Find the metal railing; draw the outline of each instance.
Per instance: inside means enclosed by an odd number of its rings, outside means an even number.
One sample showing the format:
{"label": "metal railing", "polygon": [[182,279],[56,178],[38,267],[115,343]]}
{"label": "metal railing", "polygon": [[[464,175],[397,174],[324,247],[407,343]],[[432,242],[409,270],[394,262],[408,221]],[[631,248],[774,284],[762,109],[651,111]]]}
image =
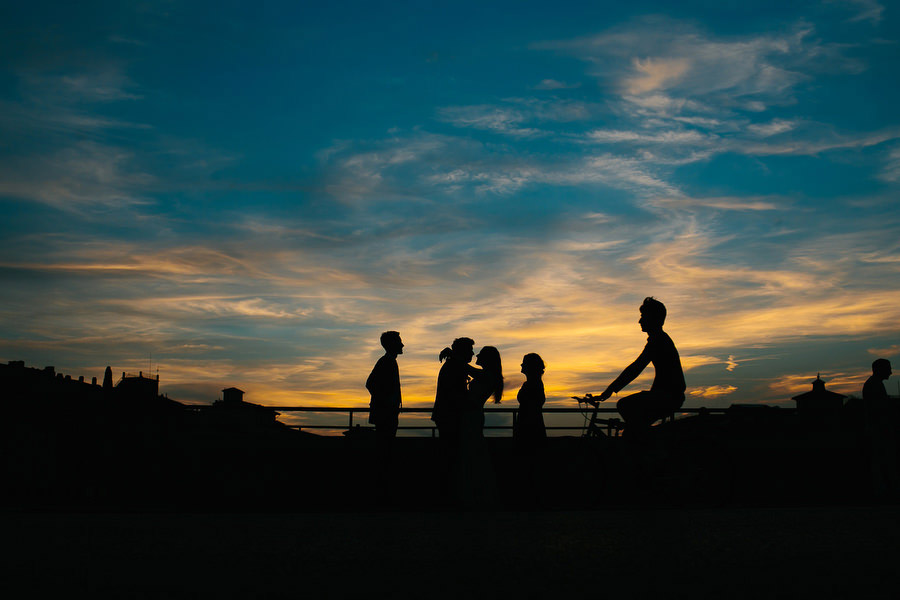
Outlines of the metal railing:
{"label": "metal railing", "polygon": [[[369,411],[368,407],[320,407],[298,406],[265,406],[279,413],[342,413],[347,414],[346,427],[337,423],[331,424],[284,424],[288,427],[299,430],[354,430],[354,414],[363,413],[362,424],[357,422],[356,427],[360,429],[367,428],[366,419]],[[547,407],[542,410],[543,415],[566,414],[584,414],[587,420],[583,425],[546,425],[547,431],[583,431],[595,410],[593,407]],[[503,425],[484,425],[485,430],[515,430],[519,408],[511,408],[486,406],[483,411],[488,414],[502,413],[511,414],[511,424]],[[683,407],[674,412],[675,416],[705,413],[714,414],[723,414],[727,408],[707,408],[703,407],[689,408]],[[430,422],[424,425],[399,425],[398,430],[408,430],[430,431],[432,438],[436,436],[436,425]],[[420,414],[431,415],[432,408],[402,408],[401,415]],[[619,414],[614,406],[606,407],[602,406],[596,409],[597,414]]]}

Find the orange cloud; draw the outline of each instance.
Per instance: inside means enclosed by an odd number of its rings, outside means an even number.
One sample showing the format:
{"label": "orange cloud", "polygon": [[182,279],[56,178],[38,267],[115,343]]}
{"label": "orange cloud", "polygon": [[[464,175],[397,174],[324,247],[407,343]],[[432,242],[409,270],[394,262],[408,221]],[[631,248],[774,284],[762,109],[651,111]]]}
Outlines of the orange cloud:
{"label": "orange cloud", "polygon": [[690,61],[680,58],[674,59],[648,58],[642,61],[636,57],[631,63],[637,74],[627,78],[623,82],[623,86],[627,94],[638,95],[664,88],[670,83],[679,79],[690,68]]}
{"label": "orange cloud", "polygon": [[736,391],[738,388],[734,386],[712,385],[714,386],[707,386],[689,390],[689,395],[705,398],[713,398],[728,395]]}

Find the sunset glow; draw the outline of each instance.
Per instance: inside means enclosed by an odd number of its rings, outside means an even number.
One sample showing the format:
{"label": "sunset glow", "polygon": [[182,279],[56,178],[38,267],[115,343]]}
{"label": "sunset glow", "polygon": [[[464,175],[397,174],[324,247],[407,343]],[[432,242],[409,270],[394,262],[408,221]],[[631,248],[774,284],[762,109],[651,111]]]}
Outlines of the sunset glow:
{"label": "sunset glow", "polygon": [[[688,387],[686,406],[727,406],[736,402],[788,402],[820,373],[831,391],[858,395],[874,358],[900,356],[900,111],[898,7],[890,2],[830,1],[721,7],[716,3],[439,3],[426,12],[395,3],[223,5],[219,4],[22,3],[0,9],[0,240],[0,359],[100,379],[104,370],[160,373],[160,391],[179,401],[212,403],[226,386],[240,387],[250,403],[287,406],[366,406],[365,378],[382,351],[377,340],[383,330],[399,330],[406,346],[399,362],[405,406],[428,407],[433,402],[439,350],[461,335],[500,349],[506,378],[506,402],[514,406],[522,355],[535,351],[545,359],[548,406],[573,406],[572,394],[598,393],[641,351],[646,339],[637,322],[642,298],[653,295],[668,306],[666,329],[680,350]],[[652,369],[624,391],[649,385]]]}

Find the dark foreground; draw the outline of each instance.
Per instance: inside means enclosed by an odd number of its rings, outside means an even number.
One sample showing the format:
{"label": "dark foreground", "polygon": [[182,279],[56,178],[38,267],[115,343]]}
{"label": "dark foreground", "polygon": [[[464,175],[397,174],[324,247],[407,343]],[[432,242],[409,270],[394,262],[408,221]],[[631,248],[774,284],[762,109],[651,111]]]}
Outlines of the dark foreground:
{"label": "dark foreground", "polygon": [[[7,476],[0,478],[0,507],[9,510],[60,510],[178,512],[235,511],[239,512],[346,511],[416,507],[431,510],[458,508],[448,485],[454,485],[443,468],[439,440],[428,438],[398,438],[392,468],[384,474],[373,439],[310,437],[262,438],[253,443],[197,443],[189,447],[130,450],[125,445],[85,455],[83,445],[58,446],[53,457],[40,463],[27,455],[6,455]],[[495,480],[498,497],[479,508],[511,510],[588,510],[598,508],[645,507],[696,508],[834,505],[865,505],[884,498],[875,496],[870,485],[868,464],[851,445],[842,440],[801,438],[762,445],[744,445],[687,435],[676,443],[657,444],[657,439],[631,450],[623,440],[608,441],[574,437],[550,438],[535,459],[526,460],[510,438],[489,438],[486,462]]]}
{"label": "dark foreground", "polygon": [[5,598],[71,596],[134,598],[259,598],[382,597],[567,598],[657,595],[661,598],[888,597],[899,584],[900,524],[897,506],[812,508],[640,509],[476,513],[435,511],[266,513],[165,513],[1,512],[4,553],[2,584]]}

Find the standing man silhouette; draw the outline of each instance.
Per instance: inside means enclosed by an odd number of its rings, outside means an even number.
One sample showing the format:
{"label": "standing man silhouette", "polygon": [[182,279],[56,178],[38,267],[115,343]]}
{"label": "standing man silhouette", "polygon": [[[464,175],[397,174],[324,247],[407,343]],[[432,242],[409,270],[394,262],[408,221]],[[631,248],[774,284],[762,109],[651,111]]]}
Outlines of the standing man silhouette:
{"label": "standing man silhouette", "polygon": [[626,433],[631,436],[645,432],[656,420],[664,417],[682,406],[686,387],[683,371],[675,344],[662,328],[666,317],[666,308],[661,302],[651,297],[647,297],[639,308],[641,315],[639,321],[642,330],[648,334],[647,342],[639,357],[614,380],[599,397],[599,401],[604,401],[633,381],[651,362],[655,370],[655,376],[650,391],[641,391],[618,400],[617,410],[625,421]]}
{"label": "standing man silhouette", "polygon": [[872,364],[872,374],[867,380],[864,385],[862,393],[864,402],[873,404],[882,403],[888,404],[889,400],[883,382],[887,380],[892,374],[892,369],[890,361],[883,358],[878,358]]}
{"label": "standing man silhouette", "polygon": [[404,345],[398,331],[387,331],[381,334],[380,341],[385,353],[375,364],[366,382],[366,387],[371,396],[370,403],[369,422],[375,425],[375,429],[377,452],[379,485],[384,492],[387,488],[387,481],[392,460],[393,446],[398,426],[399,413],[402,407],[401,389],[397,356],[402,354]]}
{"label": "standing man silhouette", "polygon": [[863,400],[864,442],[868,455],[870,466],[872,490],[877,499],[894,498],[900,493],[900,478],[897,467],[897,443],[894,417],[890,399],[883,384],[892,374],[891,364],[887,359],[879,358],[872,363],[872,374],[864,384],[862,392]]}

